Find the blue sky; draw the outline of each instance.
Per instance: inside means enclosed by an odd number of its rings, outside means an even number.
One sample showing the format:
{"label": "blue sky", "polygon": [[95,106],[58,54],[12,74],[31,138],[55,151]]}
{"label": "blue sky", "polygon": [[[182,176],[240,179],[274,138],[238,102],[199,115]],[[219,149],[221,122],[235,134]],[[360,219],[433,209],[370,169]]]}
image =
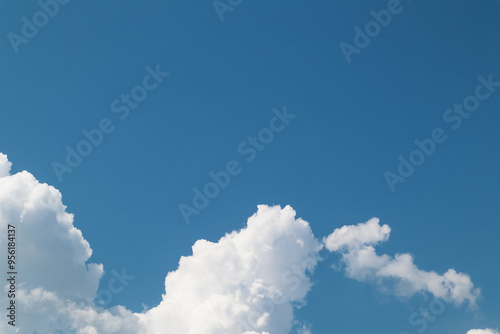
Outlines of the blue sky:
{"label": "blue sky", "polygon": [[[211,1],[182,1],[108,2],[75,0],[60,5],[57,13],[28,42],[19,44],[17,53],[7,35],[12,32],[22,36],[23,17],[31,19],[41,6],[35,1],[0,2],[1,55],[0,150],[13,163],[11,175],[24,170],[61,191],[63,202],[94,252],[89,261],[105,265],[100,289],[122,268],[135,277],[107,306],[122,305],[137,313],[161,303],[166,273],[177,270],[180,257],[192,255],[191,247],[199,238],[215,242],[226,233],[242,228],[260,204],[290,206],[308,223],[318,241],[342,226],[356,224],[377,217],[392,228],[390,239],[376,248],[382,254],[411,253],[418,268],[442,274],[451,268],[469,275],[482,296],[476,311],[451,305],[428,326],[426,333],[464,333],[473,328],[500,328],[499,248],[497,217],[500,184],[498,151],[500,112],[500,88],[496,88],[456,130],[442,117],[448,109],[474,95],[481,77],[500,81],[500,5],[495,1],[400,1],[399,12],[348,62],[339,45],[343,42],[355,45],[355,27],[363,28],[374,19],[370,12],[388,9],[388,1],[307,2],[303,1],[243,1],[220,18]],[[411,326],[408,316],[433,300],[429,292],[402,299],[381,290],[376,284],[349,279],[342,270],[332,270],[342,259],[323,250],[305,306],[296,312],[295,318],[310,325],[312,333],[417,333],[418,326]],[[242,171],[231,177],[229,184],[187,223],[178,208],[181,203],[192,206],[193,188],[202,189],[211,179],[208,173],[225,170],[228,162],[237,161]],[[413,140],[430,138],[437,127],[448,137],[416,170],[392,191],[383,173],[397,173],[400,155],[407,159],[417,147]],[[81,163],[59,181],[53,162],[66,163],[66,145],[74,149],[85,138],[81,131],[98,128],[102,119],[109,119],[114,127]],[[111,103],[143,83],[143,78],[155,67],[169,73],[125,119],[111,109]],[[238,150],[239,145],[256,135],[284,108],[295,116],[249,163]]]}

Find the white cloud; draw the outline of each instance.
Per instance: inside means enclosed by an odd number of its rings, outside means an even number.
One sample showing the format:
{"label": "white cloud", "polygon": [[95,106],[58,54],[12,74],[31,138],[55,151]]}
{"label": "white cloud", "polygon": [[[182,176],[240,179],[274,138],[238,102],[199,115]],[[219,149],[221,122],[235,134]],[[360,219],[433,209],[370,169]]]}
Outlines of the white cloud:
{"label": "white cloud", "polygon": [[334,232],[324,239],[325,246],[331,251],[337,251],[343,248],[358,248],[364,245],[374,245],[380,242],[388,240],[391,230],[389,226],[387,225],[380,226],[378,218],[373,218],[364,224],[352,225],[346,225],[334,231]]}
{"label": "white cloud", "polygon": [[305,273],[313,269],[317,261],[317,252],[322,248],[315,238],[307,222],[295,218],[295,212],[290,206],[281,209],[280,207],[258,206],[258,212],[249,218],[246,229],[228,234],[216,243],[200,240],[195,243],[192,256],[181,258],[178,271],[169,273],[165,281],[165,295],[160,305],[141,316],[141,323],[145,325],[148,333],[161,333],[163,328],[170,328],[173,333],[242,333],[246,331],[267,332],[275,334],[288,333],[292,325],[294,304],[304,304],[304,299],[312,284]]}
{"label": "white cloud", "polygon": [[499,334],[498,330],[488,329],[472,329],[467,332],[467,334]]}
{"label": "white cloud", "polygon": [[374,282],[387,291],[402,297],[408,297],[420,292],[428,292],[439,298],[459,305],[467,301],[472,308],[476,307],[476,302],[480,295],[480,290],[475,288],[468,274],[458,273],[453,269],[449,269],[445,274],[440,275],[433,271],[425,271],[418,268],[413,261],[413,257],[409,254],[398,254],[394,257],[387,255],[377,255],[374,246],[389,239],[390,229],[387,225],[380,226],[378,218],[373,218],[367,222],[356,225],[347,226],[337,229],[330,235],[323,240],[327,249],[341,254],[347,276],[360,281],[370,281]]}
{"label": "white cloud", "polygon": [[[45,333],[52,333],[59,329],[74,329],[73,324],[79,312],[87,316],[93,308],[93,302],[103,271],[102,264],[88,263],[92,250],[80,231],[73,224],[73,215],[66,212],[66,207],[62,204],[60,192],[53,187],[38,182],[33,175],[25,171],[13,175],[9,174],[11,164],[4,155],[0,153],[0,198],[0,249],[6,249],[8,223],[16,227],[16,260],[15,269],[18,273],[16,298],[17,314],[17,322],[23,326],[21,332],[32,333],[36,330]],[[13,329],[2,320],[0,327],[2,334]],[[7,295],[3,292],[0,297],[0,305],[8,305]],[[7,258],[2,256],[0,260],[0,267],[7,268]]]}
{"label": "white cloud", "polygon": [[[102,264],[86,263],[92,253],[89,244],[82,236],[82,232],[73,226],[73,215],[66,212],[66,207],[62,204],[60,191],[46,184],[39,183],[30,173],[24,171],[14,175],[0,178],[0,245],[4,247],[7,241],[7,223],[16,226],[18,248],[17,249],[18,259],[17,268],[24,283],[23,289],[31,289],[42,287],[50,291],[57,291],[59,297],[82,301],[90,301],[95,297],[100,277],[103,273]],[[6,258],[2,257],[0,261],[3,269],[6,265]]]}

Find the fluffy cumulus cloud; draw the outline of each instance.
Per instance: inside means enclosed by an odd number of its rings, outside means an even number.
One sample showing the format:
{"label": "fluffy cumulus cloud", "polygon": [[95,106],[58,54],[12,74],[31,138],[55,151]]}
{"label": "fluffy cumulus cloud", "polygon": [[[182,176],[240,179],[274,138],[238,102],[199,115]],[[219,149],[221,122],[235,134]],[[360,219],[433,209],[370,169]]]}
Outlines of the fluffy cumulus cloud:
{"label": "fluffy cumulus cloud", "polygon": [[488,329],[472,329],[467,332],[467,334],[499,334],[499,332],[498,330]]}
{"label": "fluffy cumulus cloud", "polygon": [[428,292],[439,298],[459,305],[467,301],[470,307],[476,307],[476,302],[480,295],[479,289],[475,288],[469,276],[451,269],[441,275],[433,271],[425,271],[418,268],[414,263],[413,257],[409,254],[398,254],[394,257],[387,255],[377,255],[374,246],[389,239],[391,230],[389,226],[380,224],[378,218],[373,218],[367,222],[356,225],[344,226],[336,230],[323,240],[327,249],[341,254],[347,276],[356,280],[374,282],[385,290],[402,297],[408,297],[420,292]]}
{"label": "fluffy cumulus cloud", "polygon": [[317,254],[321,246],[315,238],[307,222],[295,218],[295,212],[289,205],[283,209],[278,207],[258,206],[258,212],[248,219],[247,227],[241,231],[228,234],[215,243],[203,240],[197,241],[193,247],[193,255],[181,258],[178,270],[167,275],[165,282],[165,295],[160,305],[141,316],[141,323],[145,325],[148,333],[160,333],[163,328],[170,328],[173,333],[238,333],[269,332],[274,334],[289,333],[293,319],[293,305],[301,305],[311,285],[307,273],[315,267],[317,260]]}
{"label": "fluffy cumulus cloud", "polygon": [[[168,274],[165,281],[165,293],[159,305],[142,313],[133,313],[121,306],[103,310],[94,303],[99,282],[104,270],[101,264],[88,263],[93,251],[74,224],[74,216],[66,211],[60,192],[55,188],[37,181],[34,176],[25,171],[10,176],[11,163],[1,153],[0,163],[0,248],[6,247],[7,224],[16,226],[18,238],[18,254],[21,259],[18,266],[18,291],[16,295],[20,332],[93,334],[97,333],[144,334],[173,333],[186,334],[222,334],[226,333],[265,334],[287,334],[293,327],[300,331],[304,325],[294,320],[294,310],[304,305],[306,295],[312,284],[309,277],[318,260],[318,253],[322,246],[316,239],[306,221],[295,218],[295,211],[291,208],[260,206],[242,230],[229,233],[216,242],[200,240],[193,245],[193,255],[181,258],[177,270]],[[10,333],[12,328],[1,321],[0,333]],[[6,295],[2,294],[0,302],[6,306]],[[4,258],[0,266],[7,266]]]}
{"label": "fluffy cumulus cloud", "polygon": [[[122,318],[127,312],[120,308],[107,311],[98,311],[92,306],[103,270],[102,264],[87,263],[92,253],[89,243],[84,239],[80,230],[73,225],[73,215],[66,212],[66,207],[62,204],[60,192],[55,188],[37,181],[33,175],[25,171],[10,176],[11,164],[4,154],[0,154],[0,249],[6,249],[7,241],[7,229],[9,224],[15,226],[16,233],[17,253],[16,271],[18,271],[16,301],[18,325],[22,323],[20,333],[53,333],[58,330],[71,331],[80,329],[79,325],[88,322],[102,323],[109,327],[116,326],[116,321],[122,322]],[[6,333],[14,329],[3,320],[0,324],[0,333]],[[1,305],[8,305],[7,294],[3,292],[0,298]],[[7,267],[7,257],[0,257],[0,265],[3,269]],[[9,290],[9,285],[5,285],[5,290]]]}

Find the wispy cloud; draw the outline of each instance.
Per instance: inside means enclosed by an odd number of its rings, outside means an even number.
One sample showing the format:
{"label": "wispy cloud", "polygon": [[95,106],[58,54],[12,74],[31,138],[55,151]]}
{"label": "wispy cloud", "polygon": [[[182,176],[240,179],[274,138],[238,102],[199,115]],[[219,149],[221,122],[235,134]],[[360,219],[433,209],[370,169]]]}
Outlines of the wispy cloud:
{"label": "wispy cloud", "polygon": [[488,329],[472,329],[467,332],[467,334],[499,334],[498,330]]}
{"label": "wispy cloud", "polygon": [[425,271],[417,267],[414,263],[413,257],[409,254],[397,254],[393,257],[388,255],[377,255],[374,246],[389,239],[391,228],[387,225],[380,225],[379,219],[373,218],[366,222],[356,225],[344,226],[336,230],[323,240],[327,249],[341,254],[347,276],[358,281],[368,281],[373,282],[386,291],[402,297],[409,297],[420,292],[428,292],[439,298],[460,305],[467,300],[470,307],[475,309],[477,300],[480,296],[480,290],[474,287],[469,275],[450,269],[441,275],[433,271]]}

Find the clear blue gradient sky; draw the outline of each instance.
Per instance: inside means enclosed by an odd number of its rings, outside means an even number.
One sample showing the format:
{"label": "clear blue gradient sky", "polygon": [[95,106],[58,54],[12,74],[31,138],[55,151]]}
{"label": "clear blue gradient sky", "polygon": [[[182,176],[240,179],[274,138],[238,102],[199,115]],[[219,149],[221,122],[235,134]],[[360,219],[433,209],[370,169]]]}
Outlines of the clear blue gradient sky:
{"label": "clear blue gradient sky", "polygon": [[[499,243],[500,157],[500,87],[455,130],[442,118],[445,111],[474,93],[480,76],[500,81],[500,4],[493,0],[467,1],[401,0],[401,11],[347,62],[339,45],[343,42],[354,45],[355,27],[364,28],[373,18],[369,11],[386,9],[389,1],[245,1],[226,13],[222,22],[210,1],[69,1],[16,53],[7,35],[11,32],[21,34],[24,15],[30,19],[40,8],[36,1],[0,1],[0,75],[0,151],[8,155],[15,172],[26,170],[62,191],[64,203],[93,249],[92,262],[105,264],[104,285],[111,278],[110,270],[123,268],[136,277],[124,291],[114,297],[111,305],[123,305],[137,312],[160,303],[166,274],[176,269],[181,256],[191,254],[191,247],[197,239],[216,241],[227,232],[241,228],[259,204],[290,204],[309,224],[318,239],[343,225],[363,222],[375,216],[392,228],[391,239],[378,249],[386,254],[411,253],[420,268],[444,273],[449,267],[468,274],[482,293],[478,314],[452,305],[429,326],[425,333],[464,333],[471,328],[500,327]],[[379,292],[374,286],[347,279],[343,272],[330,269],[339,259],[331,255],[317,268],[306,306],[296,316],[312,325],[312,333],[417,333],[407,320],[412,312],[428,305],[430,296],[420,295],[404,300]],[[186,225],[178,206],[182,203],[192,205],[194,187],[201,189],[210,179],[209,172],[223,170],[231,159],[240,162],[241,172]],[[53,168],[53,161],[65,163],[67,144],[74,149],[83,138],[82,129],[93,130],[107,117],[115,127],[89,155],[60,182]],[[429,138],[434,129],[442,128],[448,138],[392,192],[383,173],[397,173],[400,155],[407,159],[417,147],[413,140]],[[296,117],[249,163],[238,151],[238,146],[263,129],[283,106]],[[160,70],[169,73],[123,121],[110,105],[142,83],[145,75],[159,64]]]}

